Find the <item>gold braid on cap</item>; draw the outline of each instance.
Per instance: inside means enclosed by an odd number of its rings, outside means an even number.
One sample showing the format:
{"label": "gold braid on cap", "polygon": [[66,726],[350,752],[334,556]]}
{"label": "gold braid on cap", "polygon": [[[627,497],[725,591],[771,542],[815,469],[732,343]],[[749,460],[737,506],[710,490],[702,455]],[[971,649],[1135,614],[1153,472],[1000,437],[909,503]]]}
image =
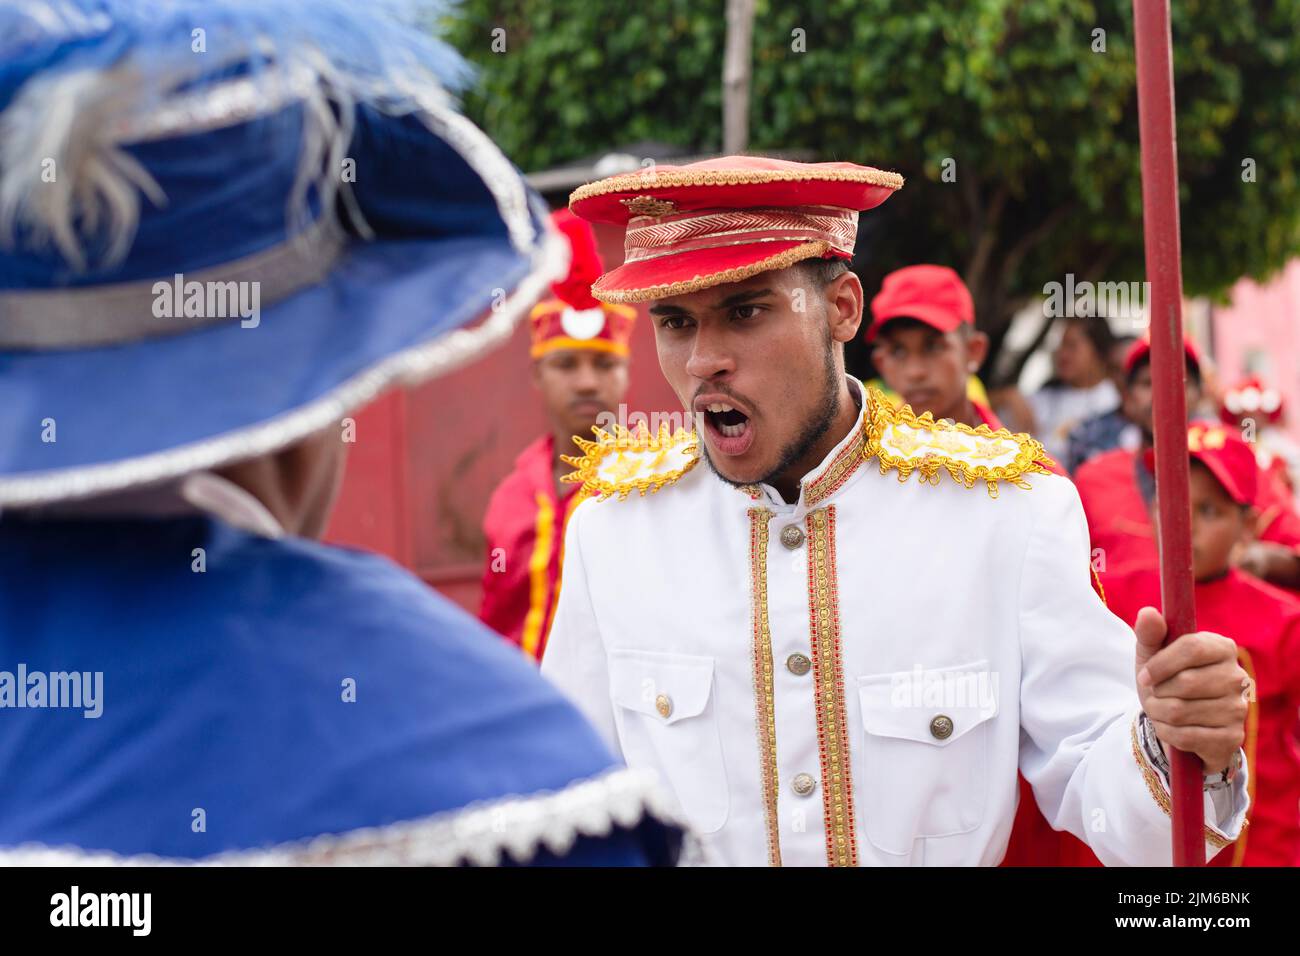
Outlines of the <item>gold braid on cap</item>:
{"label": "gold braid on cap", "polygon": [[645,192],[652,189],[704,185],[733,185],[812,180],[857,182],[896,189],[901,189],[905,181],[901,175],[869,167],[851,170],[823,169],[811,164],[807,169],[770,170],[731,170],[721,169],[695,170],[685,167],[668,170],[650,169],[620,174],[578,187],[571,195],[569,201],[570,206],[579,201],[616,192],[628,191]]}
{"label": "gold braid on cap", "polygon": [[821,239],[796,246],[748,265],[737,267],[706,275],[697,275],[691,279],[634,289],[606,290],[600,285],[604,277],[592,284],[591,291],[594,298],[607,303],[639,303],[693,292],[723,284],[740,281],[766,271],[784,269],[803,259],[824,257],[830,248],[830,244]]}

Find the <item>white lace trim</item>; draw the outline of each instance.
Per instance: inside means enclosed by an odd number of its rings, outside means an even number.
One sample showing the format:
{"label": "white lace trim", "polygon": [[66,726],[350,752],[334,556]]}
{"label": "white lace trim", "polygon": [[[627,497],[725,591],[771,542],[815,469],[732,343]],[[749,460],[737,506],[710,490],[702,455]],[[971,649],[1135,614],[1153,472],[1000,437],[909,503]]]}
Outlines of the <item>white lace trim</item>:
{"label": "white lace trim", "polygon": [[467,863],[484,867],[498,864],[506,854],[518,863],[528,863],[543,847],[561,856],[570,850],[580,836],[605,836],[616,826],[630,829],[648,815],[670,825],[681,826],[669,798],[662,792],[652,771],[619,768],[571,785],[559,791],[488,801],[427,818],[313,838],[259,850],[233,851],[193,860],[145,855],[123,856],[109,852],[30,844],[0,850],[0,866],[452,866]]}

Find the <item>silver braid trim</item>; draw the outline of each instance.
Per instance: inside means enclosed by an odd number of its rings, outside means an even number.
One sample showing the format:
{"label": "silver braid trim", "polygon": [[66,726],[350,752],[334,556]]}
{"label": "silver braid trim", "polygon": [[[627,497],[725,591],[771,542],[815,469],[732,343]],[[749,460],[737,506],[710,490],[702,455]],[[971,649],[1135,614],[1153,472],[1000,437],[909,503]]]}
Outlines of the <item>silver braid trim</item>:
{"label": "silver braid trim", "polygon": [[670,825],[680,825],[653,772],[619,768],[570,785],[559,791],[491,801],[417,820],[318,837],[259,850],[235,851],[193,860],[146,855],[124,856],[108,852],[31,844],[0,850],[0,866],[416,866],[497,865],[507,856],[519,863],[529,863],[543,848],[563,856],[581,836],[607,836],[614,827],[632,828],[648,816]]}

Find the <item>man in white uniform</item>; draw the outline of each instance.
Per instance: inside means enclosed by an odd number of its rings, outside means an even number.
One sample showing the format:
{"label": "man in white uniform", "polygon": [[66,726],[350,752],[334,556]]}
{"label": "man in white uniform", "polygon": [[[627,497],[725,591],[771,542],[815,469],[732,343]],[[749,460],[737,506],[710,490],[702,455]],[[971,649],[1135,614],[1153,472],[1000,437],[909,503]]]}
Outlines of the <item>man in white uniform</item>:
{"label": "man in white uniform", "polygon": [[703,423],[698,432],[597,435],[573,461],[586,496],[567,527],[561,596],[542,670],[574,699],[631,766],[657,769],[717,862],[741,865],[996,865],[1013,824],[1019,767],[1049,822],[1084,839],[1106,864],[1157,865],[1171,862],[1167,745],[1195,752],[1205,765],[1206,845],[1210,855],[1238,836],[1247,806],[1243,758],[1244,680],[1231,640],[1212,634],[1189,634],[1163,650],[1164,620],[1147,609],[1135,633],[1108,612],[1091,587],[1087,527],[1072,483],[1047,471],[1042,446],[1026,436],[934,422],[893,406],[844,372],[842,344],[858,334],[864,298],[860,282],[848,269],[859,216],[903,184],[898,175],[847,163],[801,164],[751,157],[729,158],[614,177],[576,190],[570,208],[585,219],[626,224],[626,262],[592,286],[597,299],[649,303],[662,370],[684,405]]}

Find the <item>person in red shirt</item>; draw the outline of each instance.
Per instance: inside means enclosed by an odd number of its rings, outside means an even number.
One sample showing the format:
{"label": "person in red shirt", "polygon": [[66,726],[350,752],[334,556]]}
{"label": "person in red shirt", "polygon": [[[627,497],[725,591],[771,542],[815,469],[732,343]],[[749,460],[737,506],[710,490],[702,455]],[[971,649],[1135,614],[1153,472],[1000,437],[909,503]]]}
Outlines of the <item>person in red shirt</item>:
{"label": "person in red shirt", "polygon": [[[973,427],[985,425],[994,430],[1004,427],[991,408],[969,396],[968,381],[987,355],[988,337],[974,327],[974,302],[959,274],[947,267],[925,264],[906,267],[884,277],[881,290],[871,302],[872,321],[864,336],[873,347],[872,359],[886,386],[920,414],[925,412]],[[1019,804],[1003,866],[1101,865],[1086,845],[1069,833],[1055,831],[1039,810],[1028,783],[1021,776]]]}
{"label": "person in red shirt", "polygon": [[[1251,802],[1248,827],[1234,845],[1215,856],[1211,866],[1300,866],[1300,748],[1296,735],[1297,712],[1300,708],[1300,600],[1231,566],[1233,553],[1251,540],[1258,495],[1258,469],[1252,449],[1221,424],[1194,423],[1189,430],[1193,562],[1197,626],[1229,636],[1237,642],[1239,662],[1252,678],[1245,744]],[[1143,606],[1161,607],[1158,571],[1142,569],[1104,575],[1103,582],[1109,608],[1131,625]]]}
{"label": "person in red shirt", "polygon": [[482,582],[481,620],[540,662],[559,592],[564,527],[576,503],[577,485],[559,483],[559,478],[573,469],[559,458],[577,451],[572,437],[591,437],[593,426],[609,419],[627,394],[629,341],[636,313],[631,306],[601,303],[591,295],[590,284],[604,272],[591,226],[564,208],[553,213],[553,222],[569,239],[573,252],[568,278],[553,285],[553,296],[536,305],[530,316],[533,383],[540,394],[551,430],[524,449],[490,499],[483,525],[488,551]]}
{"label": "person in red shirt", "polygon": [[[1079,467],[1073,476],[1088,520],[1093,549],[1100,554],[1104,569],[1123,570],[1157,567],[1158,559],[1149,508],[1155,489],[1153,473],[1144,464],[1146,452],[1153,447],[1150,357],[1149,340],[1135,342],[1125,362],[1127,385],[1124,400],[1125,414],[1142,430],[1143,442],[1138,450],[1117,449],[1097,455]],[[1277,586],[1300,588],[1300,519],[1289,502],[1270,496],[1269,508],[1261,513],[1254,531],[1257,541],[1236,556],[1245,568]],[[1200,359],[1194,348],[1187,342],[1188,408],[1194,408],[1200,401]]]}

